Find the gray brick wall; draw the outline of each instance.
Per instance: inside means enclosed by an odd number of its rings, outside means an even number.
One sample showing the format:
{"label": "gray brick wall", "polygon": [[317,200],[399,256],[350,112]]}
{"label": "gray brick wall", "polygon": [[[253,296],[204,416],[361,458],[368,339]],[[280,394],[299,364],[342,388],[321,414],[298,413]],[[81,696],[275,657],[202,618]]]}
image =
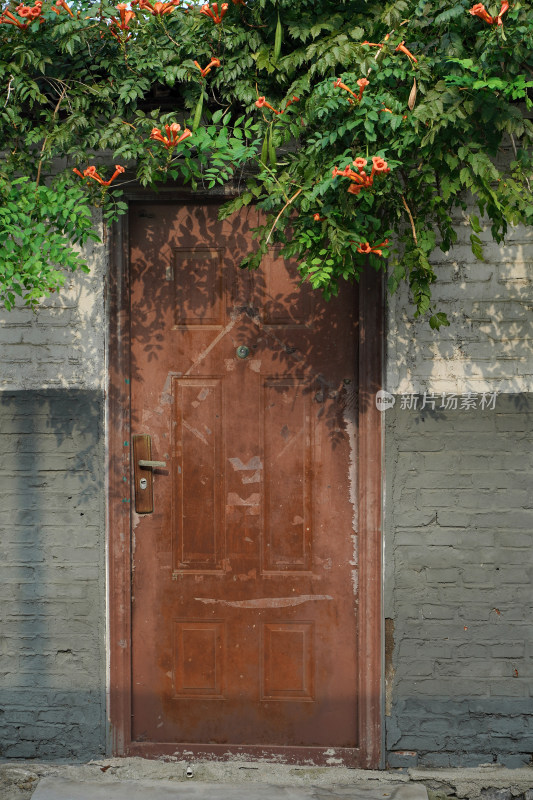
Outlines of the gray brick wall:
{"label": "gray brick wall", "polygon": [[385,506],[386,548],[386,615],[393,640],[388,642],[392,655],[387,671],[387,744],[390,765],[469,766],[496,761],[510,767],[530,762],[533,747],[533,639],[532,635],[533,585],[533,394],[499,395],[494,410],[418,411],[401,410],[399,397],[394,408],[385,412],[387,464]]}
{"label": "gray brick wall", "polygon": [[105,651],[104,483],[103,400],[102,392],[77,390],[45,390],[0,393],[0,617],[0,758],[87,759],[105,752]]}

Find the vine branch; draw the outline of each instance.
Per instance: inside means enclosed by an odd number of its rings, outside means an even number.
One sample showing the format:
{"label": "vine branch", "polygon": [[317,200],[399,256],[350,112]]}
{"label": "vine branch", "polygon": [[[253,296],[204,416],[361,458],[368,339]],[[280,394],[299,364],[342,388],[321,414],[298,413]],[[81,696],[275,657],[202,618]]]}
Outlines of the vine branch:
{"label": "vine branch", "polygon": [[407,203],[403,194],[401,196],[403,204],[406,210],[410,220],[412,231],[414,241],[416,246],[418,247],[418,242],[417,237],[414,220],[410,209]]}
{"label": "vine branch", "polygon": [[[48,138],[47,134],[44,139],[39,158],[36,180],[36,188],[39,185],[44,154]],[[68,85],[65,83],[63,86],[61,93],[53,113],[52,118],[52,123],[55,119],[56,115],[65,96],[67,91]]]}
{"label": "vine branch", "polygon": [[270,239],[276,225],[279,219],[288,206],[292,203],[303,190],[303,187],[300,187],[295,193],[287,202],[280,211],[277,216],[271,228],[267,238],[264,245],[268,245]]}

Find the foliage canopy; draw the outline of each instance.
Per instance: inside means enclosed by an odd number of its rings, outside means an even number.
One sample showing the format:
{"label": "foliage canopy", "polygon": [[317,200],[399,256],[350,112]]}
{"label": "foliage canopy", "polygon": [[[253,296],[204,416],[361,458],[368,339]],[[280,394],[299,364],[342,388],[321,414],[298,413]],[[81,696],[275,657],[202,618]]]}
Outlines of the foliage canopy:
{"label": "foliage canopy", "polygon": [[[194,188],[232,181],[238,193],[221,211],[226,215],[254,201],[266,212],[265,225],[257,231],[257,249],[244,266],[256,267],[271,241],[283,242],[285,255],[297,257],[302,277],[327,294],[334,293],[340,280],[357,278],[364,267],[381,268],[390,256],[392,291],[406,277],[411,287],[417,315],[429,313],[432,328],[448,322],[431,307],[430,288],[437,277],[428,257],[437,246],[448,251],[457,237],[453,222],[469,191],[497,241],[502,241],[510,224],[531,222],[530,190],[532,125],[528,92],[533,86],[533,21],[529,4],[520,0],[472,7],[466,0],[376,0],[241,0],[204,6],[146,0],[112,6],[106,0],[38,1],[32,6],[9,4],[0,17],[0,137],[3,155],[0,167],[0,298],[9,309],[19,295],[32,306],[64,282],[64,272],[84,266],[77,246],[97,236],[91,226],[91,205],[102,205],[107,222],[127,209],[121,197],[125,185],[134,182],[153,187],[168,181],[189,182]],[[482,259],[479,218],[470,216],[472,250]],[[511,144],[511,161],[497,158],[505,139]],[[112,177],[114,163],[127,168]]]}

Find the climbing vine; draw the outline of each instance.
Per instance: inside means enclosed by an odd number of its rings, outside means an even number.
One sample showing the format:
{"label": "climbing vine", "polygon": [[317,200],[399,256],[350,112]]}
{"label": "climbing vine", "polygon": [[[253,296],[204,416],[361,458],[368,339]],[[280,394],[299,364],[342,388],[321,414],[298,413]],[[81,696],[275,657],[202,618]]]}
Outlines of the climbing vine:
{"label": "climbing vine", "polygon": [[302,278],[329,297],[342,281],[357,279],[363,269],[389,267],[391,292],[405,279],[411,287],[416,315],[427,314],[434,329],[448,321],[431,303],[431,286],[439,277],[429,257],[437,247],[446,252],[454,245],[459,214],[470,221],[472,250],[482,260],[482,226],[487,220],[494,240],[502,242],[510,225],[531,222],[531,110],[533,22],[529,4],[521,1],[471,5],[467,0],[394,0],[388,3],[354,0],[246,0],[198,5],[182,0],[133,0],[129,3],[37,0],[32,6],[10,2],[0,14],[0,300],[11,309],[19,296],[32,307],[63,283],[66,271],[85,268],[80,247],[97,236],[91,222],[91,208],[100,206],[107,223],[126,211],[123,190],[133,183],[154,188],[168,182],[188,183],[195,189],[231,182],[235,196],[221,208],[224,216],[254,202],[264,213],[255,249],[242,266],[256,269],[271,243],[281,243],[284,254],[297,259]]}

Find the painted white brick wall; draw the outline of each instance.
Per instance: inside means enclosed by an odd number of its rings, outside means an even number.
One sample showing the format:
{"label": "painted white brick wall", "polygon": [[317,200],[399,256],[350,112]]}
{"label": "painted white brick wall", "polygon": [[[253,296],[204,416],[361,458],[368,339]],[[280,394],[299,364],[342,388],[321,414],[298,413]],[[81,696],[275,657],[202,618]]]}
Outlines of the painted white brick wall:
{"label": "painted white brick wall", "polygon": [[[89,243],[84,250],[91,270],[89,274],[78,272],[68,274],[64,288],[49,298],[34,312],[22,306],[11,311],[0,310],[0,391],[48,389],[52,388],[103,389],[105,385],[105,332],[104,297],[108,258],[107,244]],[[97,231],[102,234],[101,219],[97,219]]]}
{"label": "painted white brick wall", "polygon": [[457,226],[458,242],[448,254],[437,252],[433,258],[438,278],[433,290],[433,297],[438,309],[447,313],[451,326],[432,332],[426,320],[413,320],[413,307],[410,303],[407,289],[404,285],[388,302],[386,374],[385,388],[391,393],[454,392],[488,392],[511,393],[533,391],[533,349],[531,345],[533,330],[533,230],[517,228],[511,230],[503,246],[493,243],[488,230],[480,237],[484,240],[485,263],[478,261],[471,252],[469,240],[471,230],[467,222],[461,220]]}

